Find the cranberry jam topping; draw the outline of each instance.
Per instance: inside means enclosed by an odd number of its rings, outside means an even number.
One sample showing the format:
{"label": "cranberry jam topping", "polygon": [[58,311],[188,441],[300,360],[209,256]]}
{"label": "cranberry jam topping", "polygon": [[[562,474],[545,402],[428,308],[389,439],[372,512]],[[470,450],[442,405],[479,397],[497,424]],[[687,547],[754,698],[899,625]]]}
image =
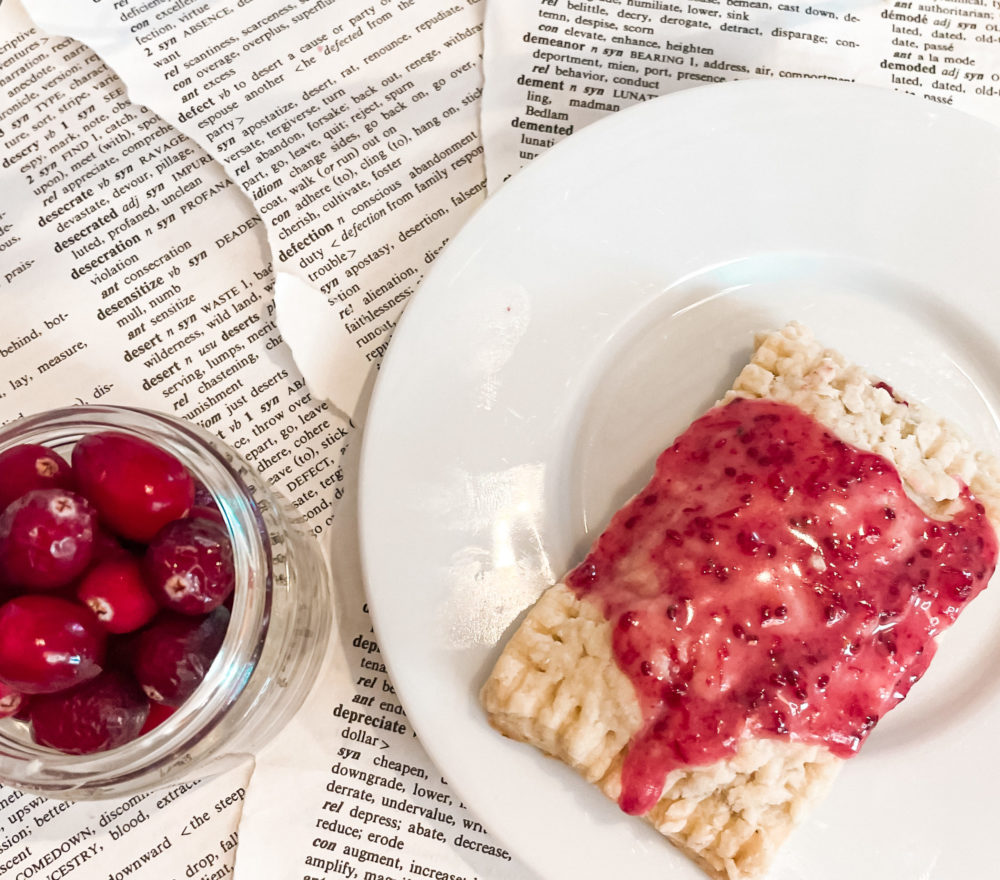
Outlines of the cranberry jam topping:
{"label": "cranberry jam topping", "polygon": [[845,444],[798,408],[771,401],[738,399],[707,412],[659,457],[652,481],[618,513],[567,582],[577,595],[598,603],[613,626],[613,648],[618,665],[634,685],[644,722],[633,738],[623,766],[620,805],[627,813],[644,814],[660,799],[665,774],[681,766],[711,763],[733,755],[742,736],[770,736],[822,744],[841,757],[853,755],[881,716],[901,700],[926,669],[935,650],[934,637],[954,621],[964,605],[986,586],[996,564],[997,537],[981,505],[963,489],[961,510],[948,522],[930,519],[905,494],[897,471],[885,458]]}

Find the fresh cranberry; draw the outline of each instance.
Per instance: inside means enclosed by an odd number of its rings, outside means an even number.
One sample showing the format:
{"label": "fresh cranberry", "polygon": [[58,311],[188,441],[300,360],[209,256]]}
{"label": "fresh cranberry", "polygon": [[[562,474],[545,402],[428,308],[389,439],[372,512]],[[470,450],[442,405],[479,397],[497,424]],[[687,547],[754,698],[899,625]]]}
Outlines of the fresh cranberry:
{"label": "fresh cranberry", "polygon": [[144,563],[146,577],[153,595],[166,608],[186,614],[205,614],[222,604],[232,591],[235,581],[232,549],[226,528],[210,518],[197,517],[173,521],[161,530],[147,548]]}
{"label": "fresh cranberry", "polygon": [[129,554],[129,549],[122,544],[117,537],[98,524],[95,530],[93,553],[91,561],[91,565],[108,560],[120,558]]}
{"label": "fresh cranberry", "polygon": [[0,681],[0,718],[16,716],[24,709],[26,708],[28,699],[22,692],[12,686]]}
{"label": "fresh cranberry", "polygon": [[149,713],[139,735],[144,735],[159,726],[176,712],[176,707],[168,706],[164,704],[153,702],[149,702]]}
{"label": "fresh cranberry", "polygon": [[125,673],[115,670],[107,670],[97,677],[62,692],[37,696],[30,702],[29,717],[35,742],[71,754],[88,754],[121,746],[139,735],[149,713],[149,702],[135,681]]}
{"label": "fresh cranberry", "polygon": [[217,508],[217,503],[214,495],[211,491],[204,483],[199,480],[195,479],[195,488],[193,504],[195,507],[208,508]]}
{"label": "fresh cranberry", "polygon": [[195,478],[195,491],[193,504],[189,516],[194,517],[205,517],[224,524],[224,518],[213,493],[201,480]]}
{"label": "fresh cranberry", "polygon": [[222,526],[225,526],[225,520],[223,515],[217,507],[207,507],[195,505],[190,509],[189,518],[203,518],[208,519]]}
{"label": "fresh cranberry", "polygon": [[79,584],[76,594],[78,599],[89,607],[106,630],[111,633],[119,634],[133,631],[147,624],[155,615],[160,607],[150,593],[144,581],[140,562],[133,556],[124,554],[116,558],[106,560],[92,567]]}
{"label": "fresh cranberry", "polygon": [[161,613],[151,625],[137,634],[132,671],[150,700],[177,707],[192,693],[204,678],[223,641],[229,620],[229,613],[223,606],[204,617],[195,617],[167,612]]}
{"label": "fresh cranberry", "polygon": [[8,584],[34,590],[46,590],[64,586],[82,573],[92,558],[96,521],[95,510],[85,498],[67,490],[55,488],[31,490],[9,505],[0,516],[0,572]]}
{"label": "fresh cranberry", "polygon": [[117,668],[131,671],[133,667],[138,638],[142,631],[142,629],[128,633],[120,634],[108,633],[106,643],[105,668]]}
{"label": "fresh cranberry", "polygon": [[39,444],[19,444],[0,453],[0,510],[30,490],[45,488],[72,488],[72,474],[70,466],[56,451]]}
{"label": "fresh cranberry", "polygon": [[120,536],[139,542],[148,542],[168,522],[187,515],[194,501],[194,481],[184,464],[170,453],[144,439],[114,431],[105,431],[86,435],[76,443],[71,457],[78,485],[93,503],[102,519]]}
{"label": "fresh cranberry", "polygon": [[50,693],[64,689],[96,676],[101,672],[105,651],[105,637],[89,609],[70,601],[52,596],[27,594],[12,599],[0,607],[0,680],[28,694]]}

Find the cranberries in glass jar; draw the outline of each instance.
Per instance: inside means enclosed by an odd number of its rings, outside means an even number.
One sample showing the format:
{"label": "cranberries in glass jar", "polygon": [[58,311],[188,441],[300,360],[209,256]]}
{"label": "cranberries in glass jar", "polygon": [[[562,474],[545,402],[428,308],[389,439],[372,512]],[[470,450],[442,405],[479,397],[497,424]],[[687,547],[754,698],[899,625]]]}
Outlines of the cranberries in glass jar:
{"label": "cranberries in glass jar", "polygon": [[[123,725],[127,742],[97,738],[97,754],[74,754],[83,744],[44,733],[52,726],[44,716],[46,705],[70,727],[83,726],[101,700],[69,701],[71,684],[42,701],[33,726],[28,707],[41,695],[23,693],[8,683],[0,687],[0,746],[4,782],[30,793],[71,799],[124,798],[200,775],[222,755],[254,752],[277,733],[304,701],[324,659],[334,619],[329,567],[312,530],[273,486],[229,444],[193,423],[167,414],[101,403],[61,408],[22,417],[0,427],[0,452],[28,442],[47,445],[72,464],[74,446],[95,434],[122,434],[152,443],[170,458],[165,471],[181,475],[177,485],[192,484],[198,493],[180,492],[182,504],[155,532],[180,519],[206,519],[224,526],[236,573],[236,586],[218,609],[206,614],[180,615],[156,602],[151,621],[128,632],[113,632],[107,627],[126,612],[132,626],[144,617],[139,585],[149,591],[143,563],[153,536],[142,540],[96,498],[71,465],[68,489],[85,498],[97,511],[92,557],[86,569],[67,584],[42,593],[0,582],[0,606],[26,596],[61,599],[89,618],[104,647],[100,673],[117,673],[142,688],[132,669],[144,633],[177,616],[197,631],[206,626],[212,638],[188,642],[193,656],[175,655],[154,674],[172,665],[174,673],[199,666],[197,690],[177,707],[151,703],[143,726]],[[109,460],[102,481],[119,479],[112,471],[120,464],[130,468],[130,457]],[[119,578],[104,564],[129,558],[131,571]],[[25,633],[13,632],[15,660]],[[105,701],[127,709],[126,697]],[[194,682],[177,689],[175,697],[188,691]]]}
{"label": "cranberries in glass jar", "polygon": [[[55,451],[39,444],[19,444],[0,454],[0,719],[14,715],[27,722],[35,742],[71,754],[87,754],[120,746],[153,728],[188,697],[203,678],[220,647],[228,625],[229,611],[222,605],[234,590],[235,576],[230,534],[209,490],[195,479],[180,458],[147,440],[115,429],[86,434],[74,445],[70,464]],[[150,718],[150,696],[156,700],[155,720]]]}

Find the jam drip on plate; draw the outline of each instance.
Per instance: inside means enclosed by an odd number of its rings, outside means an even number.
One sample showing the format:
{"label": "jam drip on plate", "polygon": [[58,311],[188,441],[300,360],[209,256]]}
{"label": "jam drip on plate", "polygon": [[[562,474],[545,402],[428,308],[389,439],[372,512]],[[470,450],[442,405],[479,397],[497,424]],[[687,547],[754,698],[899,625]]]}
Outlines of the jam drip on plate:
{"label": "jam drip on plate", "polygon": [[770,401],[738,399],[707,412],[659,457],[652,481],[618,513],[567,582],[577,595],[598,603],[613,626],[613,648],[619,666],[635,686],[644,722],[633,738],[623,766],[620,805],[627,813],[645,814],[660,798],[666,773],[678,767],[711,763],[732,755],[742,736],[771,736],[823,744],[842,758],[854,754],[881,716],[901,700],[926,669],[935,650],[935,638],[988,582],[997,560],[997,538],[981,504],[963,489],[961,510],[948,522],[928,518],[904,492],[897,471],[885,458],[845,444],[796,407]]}

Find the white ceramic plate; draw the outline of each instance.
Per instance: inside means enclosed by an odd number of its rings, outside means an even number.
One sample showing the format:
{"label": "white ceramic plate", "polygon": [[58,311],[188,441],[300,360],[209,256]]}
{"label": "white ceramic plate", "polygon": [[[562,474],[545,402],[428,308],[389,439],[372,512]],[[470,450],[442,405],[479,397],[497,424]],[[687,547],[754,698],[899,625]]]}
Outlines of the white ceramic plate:
{"label": "white ceramic plate", "polygon": [[[406,312],[381,370],[365,432],[361,493],[362,552],[377,635],[405,709],[424,745],[463,800],[513,855],[548,880],[624,877],[702,878],[698,872],[641,822],[628,818],[564,767],[492,732],[475,698],[505,636],[541,590],[577,562],[614,509],[647,480],[655,454],[719,396],[748,356],[753,331],[800,319],[824,341],[960,423],[981,443],[1000,450],[1000,131],[915,98],[857,87],[749,81],[686,91],[628,110],[573,135],[506,184],[447,247]],[[1000,585],[978,598],[946,640],[930,672],[845,768],[831,795],[786,845],[772,880],[900,880],[989,876],[995,869],[997,735],[1000,717]]]}

